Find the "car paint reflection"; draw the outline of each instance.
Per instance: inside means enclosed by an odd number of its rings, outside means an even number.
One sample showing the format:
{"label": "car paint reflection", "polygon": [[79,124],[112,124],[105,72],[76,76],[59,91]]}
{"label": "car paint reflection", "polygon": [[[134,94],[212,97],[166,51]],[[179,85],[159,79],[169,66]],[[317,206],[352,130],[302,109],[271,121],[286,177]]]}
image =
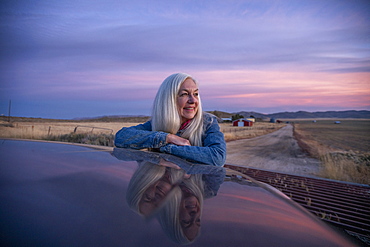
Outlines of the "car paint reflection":
{"label": "car paint reflection", "polygon": [[160,153],[131,150],[119,148],[114,148],[113,155],[122,160],[137,160],[138,167],[130,180],[126,195],[126,200],[132,210],[147,219],[156,218],[167,236],[174,242],[180,244],[188,244],[194,242],[200,234],[203,199],[215,196],[221,184],[224,181],[225,171],[224,167],[215,167],[191,163],[179,158]]}
{"label": "car paint reflection", "polygon": [[[223,168],[193,164],[174,156],[158,153],[128,150],[102,149],[68,144],[7,140],[0,142],[0,220],[1,236],[0,245],[6,246],[178,246],[174,236],[178,228],[194,223],[202,226],[186,234],[192,246],[355,246],[341,234],[339,234],[298,205],[275,190],[238,173],[233,173],[228,170],[226,176]],[[153,212],[148,213],[149,217],[141,216],[129,207],[125,197],[133,175],[140,165],[149,162],[153,166],[160,166],[168,172],[178,166],[183,170],[184,176],[174,182],[173,188],[180,188],[183,212],[189,214],[181,216],[180,209],[171,215],[169,204],[177,198],[174,194],[160,202]],[[176,214],[186,219],[183,223],[160,224],[159,219],[161,213],[170,220]],[[195,183],[199,190],[203,189],[200,195],[186,183],[197,176],[201,178],[202,185]],[[177,164],[173,168],[167,162]],[[173,193],[171,188],[166,195]]]}

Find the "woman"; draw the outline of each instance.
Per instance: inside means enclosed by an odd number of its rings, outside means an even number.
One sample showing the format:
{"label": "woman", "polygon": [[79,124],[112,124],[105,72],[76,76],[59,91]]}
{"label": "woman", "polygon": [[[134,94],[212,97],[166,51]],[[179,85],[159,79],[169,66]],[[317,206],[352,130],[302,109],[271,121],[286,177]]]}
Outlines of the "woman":
{"label": "woman", "polygon": [[122,129],[116,133],[115,144],[118,147],[140,149],[146,148],[157,149],[161,152],[172,154],[191,161],[217,166],[223,166],[226,158],[226,146],[223,134],[220,130],[215,116],[203,112],[197,82],[190,75],[182,73],[176,73],[166,78],[161,85],[154,101],[151,120],[143,124]]}

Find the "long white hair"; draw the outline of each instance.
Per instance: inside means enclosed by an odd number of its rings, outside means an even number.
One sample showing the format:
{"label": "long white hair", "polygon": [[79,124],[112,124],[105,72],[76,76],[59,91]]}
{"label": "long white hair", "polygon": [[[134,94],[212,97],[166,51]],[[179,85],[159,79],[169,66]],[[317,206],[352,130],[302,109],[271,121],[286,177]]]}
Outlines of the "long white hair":
{"label": "long white hair", "polygon": [[[183,194],[182,190],[177,190],[176,192],[159,211],[157,215],[157,219],[165,233],[170,239],[176,243],[183,244],[183,245],[192,243],[200,235],[199,231],[195,239],[189,239],[184,233],[181,227],[180,218],[180,206]],[[204,183],[202,179],[202,174],[192,174],[190,178],[183,180],[184,185],[191,191],[194,196],[196,196],[199,202],[201,211],[200,215],[202,215],[203,202],[204,194]]]}
{"label": "long white hair", "polygon": [[[192,79],[197,86],[198,84],[195,79],[189,75],[184,73],[177,73],[171,75],[164,80],[159,88],[153,104],[151,123],[153,131],[161,131],[173,134],[177,133],[181,125],[181,117],[178,111],[177,102],[178,93],[182,83],[187,79]],[[202,146],[203,124],[203,112],[200,97],[198,97],[198,110],[195,116],[189,125],[181,135],[182,138],[188,139],[193,146]]]}

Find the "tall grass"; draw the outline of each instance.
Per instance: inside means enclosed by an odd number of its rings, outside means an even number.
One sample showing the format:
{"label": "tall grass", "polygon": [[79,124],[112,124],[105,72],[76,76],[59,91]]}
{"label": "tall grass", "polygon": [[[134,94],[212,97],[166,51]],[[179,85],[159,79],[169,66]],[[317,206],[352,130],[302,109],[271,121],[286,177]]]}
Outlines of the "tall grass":
{"label": "tall grass", "polygon": [[95,135],[103,134],[106,135],[113,134],[123,127],[127,127],[138,124],[136,123],[110,122],[111,123],[97,122],[86,123],[77,121],[75,122],[16,122],[9,123],[0,121],[0,138],[9,138],[32,139],[42,139],[55,138],[59,136],[66,135],[72,135],[72,133],[78,134],[81,133]]}
{"label": "tall grass", "polygon": [[324,122],[320,124],[314,124],[305,122],[294,125],[294,135],[300,147],[313,157],[321,160],[321,169],[318,176],[331,179],[358,183],[365,184],[370,184],[370,153],[366,146],[369,145],[369,128],[366,122],[353,120],[353,122],[348,121],[347,125],[334,125],[332,121]]}
{"label": "tall grass", "polygon": [[24,122],[8,123],[4,122],[0,123],[0,138],[6,138],[29,139],[41,140],[56,141],[77,143],[97,145],[108,146],[114,146],[114,135],[113,133],[124,126],[131,125],[133,124],[119,123],[114,124],[94,123],[89,126],[83,125],[79,122],[61,122],[54,123],[56,122]]}
{"label": "tall grass", "polygon": [[78,143],[96,145],[113,147],[114,145],[114,135],[112,134],[102,134],[80,133],[69,133],[71,134],[56,135],[46,136],[43,138],[44,140],[55,141],[67,142]]}
{"label": "tall grass", "polygon": [[338,180],[354,182],[364,184],[370,184],[370,166],[369,162],[370,156],[345,153],[327,153],[319,157],[323,165],[320,173],[321,177],[323,177]]}

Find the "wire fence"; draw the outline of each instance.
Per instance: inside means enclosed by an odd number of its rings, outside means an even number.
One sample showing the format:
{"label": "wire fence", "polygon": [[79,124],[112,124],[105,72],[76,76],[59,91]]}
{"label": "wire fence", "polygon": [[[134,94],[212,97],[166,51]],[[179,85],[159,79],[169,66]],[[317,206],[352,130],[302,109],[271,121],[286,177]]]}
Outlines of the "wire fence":
{"label": "wire fence", "polygon": [[[92,136],[100,136],[104,137],[109,136],[114,136],[116,131],[124,126],[124,124],[118,122],[117,126],[113,125],[104,126],[73,124],[59,124],[61,123],[53,124],[47,124],[37,123],[33,124],[13,123],[13,127],[8,127],[1,132],[0,137],[10,138],[39,139],[53,139],[67,135],[78,135],[80,134]],[[229,124],[221,123],[220,126],[221,131],[225,134],[225,140],[227,141],[246,138],[249,138],[275,131],[283,126],[282,124],[270,123],[255,123],[252,127],[246,126],[240,127]]]}
{"label": "wire fence", "polygon": [[55,136],[69,134],[93,134],[97,135],[101,134],[108,135],[113,135],[114,131],[113,129],[101,127],[81,125],[40,125],[36,124],[34,125],[20,124],[16,123],[12,128],[7,128],[5,133],[1,133],[1,137],[26,138],[33,138],[31,139],[47,136]]}
{"label": "wire fence", "polygon": [[113,129],[107,128],[98,127],[86,126],[79,125],[77,126],[76,126],[73,132],[76,133],[79,128],[81,130],[86,129],[91,129],[90,133],[93,133],[94,130],[105,131],[109,132],[109,134],[113,134]]}

